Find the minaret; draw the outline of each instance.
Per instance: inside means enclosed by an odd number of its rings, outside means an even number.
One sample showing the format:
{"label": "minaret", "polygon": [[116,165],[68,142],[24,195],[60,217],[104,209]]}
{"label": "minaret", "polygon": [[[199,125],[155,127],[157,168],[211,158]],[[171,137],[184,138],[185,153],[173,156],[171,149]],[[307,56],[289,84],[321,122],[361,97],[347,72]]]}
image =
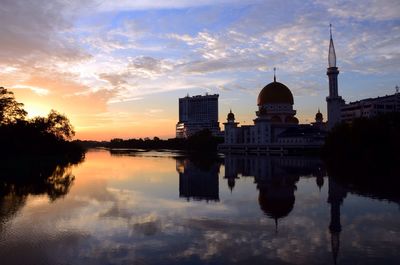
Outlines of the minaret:
{"label": "minaret", "polygon": [[338,77],[339,71],[336,65],[336,55],[333,42],[332,33],[332,28],[330,24],[330,42],[328,60],[328,64],[327,73],[329,80],[329,95],[326,99],[327,101],[328,125],[328,129],[332,128],[341,121],[340,114],[341,116],[341,107],[344,103],[344,100],[338,94]]}

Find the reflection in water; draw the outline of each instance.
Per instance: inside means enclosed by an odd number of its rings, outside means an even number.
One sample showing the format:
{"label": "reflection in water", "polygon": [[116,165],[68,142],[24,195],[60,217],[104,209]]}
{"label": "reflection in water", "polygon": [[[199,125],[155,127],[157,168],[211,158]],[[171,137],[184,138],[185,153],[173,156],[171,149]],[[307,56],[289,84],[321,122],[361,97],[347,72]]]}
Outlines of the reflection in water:
{"label": "reflection in water", "polygon": [[[277,157],[259,156],[255,157],[226,155],[225,160],[225,169],[226,173],[225,178],[228,179],[228,185],[231,190],[234,188],[235,180],[239,178],[238,175],[245,176],[253,176],[259,192],[258,202],[263,212],[269,217],[274,219],[276,224],[276,230],[278,225],[278,220],[289,215],[293,208],[295,203],[295,197],[296,183],[300,177],[309,175],[316,178],[316,183],[320,190],[324,183],[324,177],[326,174],[324,167],[320,160],[311,158]],[[328,196],[328,201],[331,205],[331,221],[329,227],[331,235],[331,249],[335,265],[339,251],[341,226],[340,219],[340,207],[347,193],[345,189],[339,185],[331,178],[329,178]]]}
{"label": "reflection in water", "polygon": [[204,165],[204,163],[197,163],[193,162],[187,158],[186,159],[180,158],[176,158],[176,169],[179,175],[179,196],[187,199],[188,200],[192,199],[197,200],[215,201],[219,201],[219,179],[218,179],[220,164],[215,161],[211,163]]}
{"label": "reflection in water", "polygon": [[81,157],[72,161],[68,161],[64,159],[60,159],[56,160],[48,159],[39,160],[34,158],[28,159],[24,159],[17,161],[3,161],[0,165],[0,230],[2,225],[15,215],[18,211],[25,204],[26,200],[29,195],[39,195],[46,194],[51,202],[66,195],[69,191],[73,183],[75,178],[72,174],[71,169],[72,165],[79,163],[84,159]]}
{"label": "reflection in water", "polygon": [[[290,214],[294,207],[295,199],[296,184],[302,176],[316,177],[316,184],[320,191],[324,183],[324,178],[326,175],[326,170],[322,161],[316,158],[292,157],[258,156],[244,156],[227,154],[224,159],[225,171],[224,177],[231,192],[233,192],[236,181],[241,177],[254,177],[254,182],[259,191],[258,200],[259,205],[264,214],[270,218],[274,219],[276,227],[276,232],[278,232],[278,221]],[[191,198],[197,200],[219,200],[218,174],[220,165],[215,162],[202,167],[197,159],[195,163],[189,159],[176,158],[176,169],[179,174],[179,191],[180,197]],[[336,264],[339,251],[341,226],[340,217],[340,207],[347,193],[346,189],[338,184],[331,178],[329,178],[328,197],[328,202],[331,208],[330,212],[331,218],[329,229],[331,236],[331,248],[334,264]]]}
{"label": "reflection in water", "polygon": [[260,156],[249,156],[225,155],[225,177],[228,181],[228,185],[232,192],[235,185],[235,180],[239,178],[239,174],[243,177],[249,176],[253,177],[259,191],[258,201],[261,209],[267,216],[274,219],[277,226],[278,219],[283,218],[289,214],[292,210],[295,202],[295,197],[294,193],[296,189],[296,184],[300,176],[312,176],[317,178],[317,185],[321,188],[323,184],[323,179],[325,172],[323,165],[320,160],[311,158],[282,157]]}
{"label": "reflection in water", "polygon": [[[64,173],[55,166],[48,170],[46,181],[37,181],[53,187],[49,189],[43,184],[35,188],[30,184],[17,185],[17,181],[2,181],[0,240],[0,259],[2,264],[198,264],[397,264],[399,260],[400,233],[398,204],[355,195],[352,186],[347,186],[333,178],[327,179],[325,167],[318,159],[293,157],[228,156],[220,159],[200,159],[167,152],[147,152],[125,155],[112,155],[105,150],[89,151],[85,162],[75,168],[65,167]],[[275,221],[279,222],[279,232],[275,227]],[[16,168],[12,173],[14,180],[17,174]],[[8,175],[2,171],[3,180]]]}
{"label": "reflection in water", "polygon": [[340,233],[342,229],[341,225],[340,216],[340,208],[343,201],[347,194],[347,191],[333,180],[333,178],[329,178],[328,201],[330,205],[330,213],[331,217],[330,221],[329,228],[331,235],[331,246],[334,262],[334,264],[337,264],[337,259],[339,251],[340,243]]}

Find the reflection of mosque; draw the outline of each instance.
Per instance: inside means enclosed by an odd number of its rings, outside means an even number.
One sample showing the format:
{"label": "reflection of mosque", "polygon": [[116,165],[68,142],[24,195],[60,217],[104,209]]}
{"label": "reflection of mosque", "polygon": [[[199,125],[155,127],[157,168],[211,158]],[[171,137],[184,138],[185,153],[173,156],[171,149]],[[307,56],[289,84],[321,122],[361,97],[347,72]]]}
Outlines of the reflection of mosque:
{"label": "reflection of mosque", "polygon": [[250,176],[254,177],[259,193],[258,201],[261,209],[268,217],[273,218],[276,222],[280,219],[286,216],[292,211],[295,201],[294,193],[296,189],[296,184],[300,176],[315,176],[319,187],[323,186],[323,178],[325,174],[323,165],[319,159],[308,158],[310,159],[291,157],[250,156],[229,155],[225,155],[225,177],[231,190],[234,188],[236,179],[240,176],[245,177]]}
{"label": "reflection of mosque", "polygon": [[[295,196],[296,184],[300,177],[315,177],[317,186],[321,189],[324,183],[324,176],[326,176],[326,171],[322,162],[318,159],[308,158],[286,157],[252,156],[227,155],[225,158],[225,177],[227,180],[229,188],[233,191],[236,180],[242,177],[254,177],[255,182],[259,191],[258,201],[261,209],[267,216],[275,220],[276,227],[279,220],[289,215],[293,208],[295,203]],[[328,202],[331,206],[331,219],[329,227],[331,235],[331,249],[335,265],[338,256],[341,227],[340,218],[340,207],[347,193],[345,189],[337,184],[332,178],[329,178],[328,197]]]}
{"label": "reflection of mosque", "polygon": [[[229,189],[233,192],[238,179],[246,177],[254,177],[254,181],[259,191],[258,200],[259,205],[264,214],[274,220],[277,227],[279,220],[284,218],[290,214],[294,207],[295,199],[296,184],[301,177],[309,177],[314,178],[319,189],[324,185],[324,177],[327,175],[325,167],[321,160],[317,158],[269,156],[244,156],[231,154],[227,154],[224,159],[225,171],[224,179],[226,179]],[[179,174],[179,194],[188,200],[192,199],[196,200],[219,201],[219,179],[218,179],[220,164],[216,161],[200,162],[196,160],[184,159],[180,158],[176,160],[176,169]],[[340,217],[340,208],[343,201],[347,194],[347,190],[336,182],[331,178],[329,178],[328,186],[328,202],[330,205],[330,219],[329,229],[331,237],[331,248],[334,264],[336,264],[339,251],[341,226]]]}
{"label": "reflection of mosque", "polygon": [[187,199],[188,200],[192,199],[197,200],[215,201],[219,201],[219,184],[218,179],[220,163],[214,162],[205,164],[196,164],[192,161],[188,159],[176,159],[176,169],[179,174],[179,196]]}

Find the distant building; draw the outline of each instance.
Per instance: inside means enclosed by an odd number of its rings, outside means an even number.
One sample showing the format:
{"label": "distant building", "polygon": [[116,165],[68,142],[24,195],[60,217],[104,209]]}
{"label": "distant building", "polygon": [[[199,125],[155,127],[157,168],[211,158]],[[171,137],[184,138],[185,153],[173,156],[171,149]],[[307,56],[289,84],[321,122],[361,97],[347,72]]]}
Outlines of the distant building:
{"label": "distant building", "polygon": [[377,115],[382,113],[395,112],[400,112],[400,93],[396,92],[395,94],[381,97],[372,98],[364,99],[359,101],[353,102],[348,103],[341,106],[341,121],[347,122],[351,122],[353,119],[363,117],[369,118]]}
{"label": "distant building", "polygon": [[213,95],[207,95],[203,96],[199,95],[193,96],[191,97],[187,96],[183,98],[179,98],[179,120],[176,126],[176,138],[186,138],[202,130],[207,129],[211,131],[216,136],[220,134],[220,129],[218,119],[218,93]]}

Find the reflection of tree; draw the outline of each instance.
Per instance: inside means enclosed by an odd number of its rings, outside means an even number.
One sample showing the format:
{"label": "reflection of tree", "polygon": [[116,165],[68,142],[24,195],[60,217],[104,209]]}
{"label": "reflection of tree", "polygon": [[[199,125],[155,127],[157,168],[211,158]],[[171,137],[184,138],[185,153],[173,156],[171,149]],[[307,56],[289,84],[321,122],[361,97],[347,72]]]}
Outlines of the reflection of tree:
{"label": "reflection of tree", "polygon": [[[327,167],[329,176],[335,180],[335,182],[346,188],[349,192],[372,198],[387,200],[400,204],[400,196],[398,189],[399,180],[398,178],[400,170],[400,164],[387,163],[384,165],[380,165],[382,169],[380,173],[373,171],[368,171],[361,162],[350,164],[338,164],[337,162],[327,161]],[[368,164],[374,164],[374,161],[369,161]]]}
{"label": "reflection of tree", "polygon": [[69,161],[65,159],[32,159],[8,160],[4,160],[0,162],[0,223],[3,223],[17,213],[20,208],[24,205],[26,198],[30,195],[39,195],[46,194],[52,202],[68,193],[73,183],[75,178],[72,174],[71,169],[72,165],[79,163],[83,159]]}

